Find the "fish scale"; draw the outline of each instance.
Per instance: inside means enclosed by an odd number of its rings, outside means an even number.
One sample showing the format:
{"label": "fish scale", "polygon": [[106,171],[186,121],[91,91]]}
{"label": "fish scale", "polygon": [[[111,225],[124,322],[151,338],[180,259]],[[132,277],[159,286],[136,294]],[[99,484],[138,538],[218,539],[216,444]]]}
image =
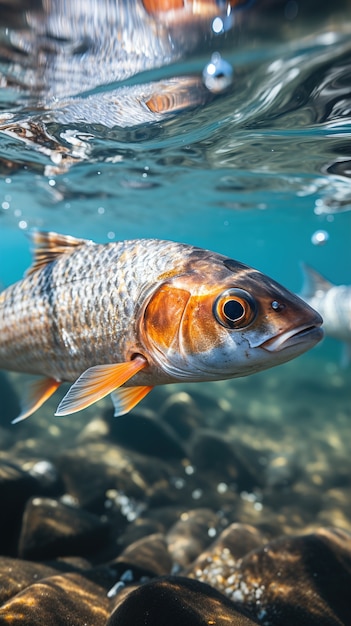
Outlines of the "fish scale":
{"label": "fish scale", "polygon": [[156,385],[177,382],[209,381],[244,376],[291,359],[315,344],[322,336],[320,316],[299,298],[265,275],[237,261],[191,245],[153,239],[143,239],[100,244],[55,233],[37,233],[33,235],[35,247],[33,264],[23,279],[0,294],[0,368],[44,376],[34,383],[17,421],[29,416],[51,396],[62,382],[74,382],[58,407],[56,415],[73,413],[112,393],[116,416],[128,412]]}
{"label": "fish scale", "polygon": [[[184,250],[181,245],[157,240],[138,240],[118,242],[105,245],[94,244],[86,245],[62,256],[37,272],[31,273],[20,282],[9,288],[0,297],[0,367],[22,372],[24,364],[28,373],[40,374],[44,368],[52,376],[65,381],[73,381],[93,363],[123,362],[128,334],[141,291],[154,283],[160,273],[166,270],[170,258],[184,258]],[[17,347],[9,358],[9,345]],[[67,356],[75,356],[70,364],[67,360]]]}

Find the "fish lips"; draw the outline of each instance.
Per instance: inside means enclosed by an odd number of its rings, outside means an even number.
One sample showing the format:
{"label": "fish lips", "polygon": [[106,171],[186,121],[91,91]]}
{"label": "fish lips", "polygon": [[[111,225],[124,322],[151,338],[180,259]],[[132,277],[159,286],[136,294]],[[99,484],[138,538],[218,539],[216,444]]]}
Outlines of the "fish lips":
{"label": "fish lips", "polygon": [[304,344],[306,350],[319,342],[324,337],[324,332],[321,326],[323,322],[322,318],[318,315],[314,321],[314,323],[304,324],[281,333],[278,335],[262,343],[260,347],[270,352],[279,352],[290,348],[294,348],[300,346],[299,352],[302,347],[300,344]]}

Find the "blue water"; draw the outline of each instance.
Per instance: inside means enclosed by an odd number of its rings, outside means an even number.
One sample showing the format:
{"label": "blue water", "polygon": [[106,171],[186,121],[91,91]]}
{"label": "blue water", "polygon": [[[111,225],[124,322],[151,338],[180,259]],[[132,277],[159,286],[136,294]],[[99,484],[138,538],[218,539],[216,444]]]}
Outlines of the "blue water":
{"label": "blue water", "polygon": [[[298,293],[302,286],[301,261],[305,261],[336,284],[351,284],[351,258],[350,111],[351,11],[342,2],[333,7],[318,7],[318,16],[308,2],[304,8],[295,3],[249,3],[220,35],[214,34],[214,18],[192,20],[191,37],[180,37],[185,23],[172,29],[173,47],[163,59],[152,40],[148,54],[134,56],[140,32],[146,45],[152,37],[149,16],[143,24],[140,12],[133,37],[134,10],[124,24],[116,21],[116,30],[124,44],[121,64],[117,38],[104,31],[103,16],[108,3],[100,3],[100,27],[89,14],[83,30],[81,22],[65,16],[59,0],[48,3],[54,17],[34,18],[0,24],[1,57],[0,67],[0,282],[5,286],[21,278],[30,261],[30,239],[26,236],[32,228],[57,231],[102,242],[128,238],[155,237],[187,242],[220,252],[256,267]],[[206,394],[229,399],[238,392],[235,402],[249,413],[253,395],[262,408],[261,428],[269,430],[270,416],[279,417],[281,429],[293,423],[302,406],[323,425],[346,428],[340,436],[346,446],[350,368],[340,366],[341,345],[328,337],[321,345],[292,363],[247,380],[206,386]],[[140,106],[140,97],[148,89],[162,97],[163,81],[189,75],[194,82],[178,108],[153,115]],[[218,94],[207,93],[201,74],[217,50],[233,69],[233,81]],[[326,239],[320,246],[312,242],[315,232],[326,231]],[[275,392],[267,409],[267,388]],[[120,2],[124,15],[128,18],[128,3]],[[316,421],[307,436],[313,439]],[[284,390],[284,383],[291,385],[288,396]],[[124,114],[114,123],[115,112]],[[307,387],[300,391],[305,374]],[[318,388],[324,391],[322,404]]]}

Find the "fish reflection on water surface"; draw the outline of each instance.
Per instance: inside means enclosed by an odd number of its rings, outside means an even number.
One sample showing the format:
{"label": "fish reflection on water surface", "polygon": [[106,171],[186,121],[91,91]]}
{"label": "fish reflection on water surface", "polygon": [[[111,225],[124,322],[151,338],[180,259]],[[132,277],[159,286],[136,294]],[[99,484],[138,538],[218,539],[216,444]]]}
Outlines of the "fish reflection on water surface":
{"label": "fish reflection on water surface", "polygon": [[[181,112],[207,105],[232,82],[229,75],[223,84],[224,66],[212,76],[210,82],[203,79],[201,72],[162,76],[152,80],[129,80],[134,76],[181,61],[196,50],[205,40],[215,38],[211,25],[216,17],[231,24],[231,12],[236,13],[236,23],[247,3],[238,1],[219,3],[212,0],[182,2],[161,0],[127,0],[101,1],[97,6],[95,0],[80,2],[67,2],[63,0],[47,0],[42,6],[39,1],[31,6],[23,5],[22,21],[9,5],[2,15],[3,22],[0,26],[0,41],[4,47],[7,64],[1,68],[2,87],[14,88],[31,100],[31,113],[26,109],[20,116],[10,110],[0,114],[0,133],[48,157],[52,162],[45,169],[45,174],[50,176],[65,172],[74,164],[90,157],[91,149],[90,141],[96,132],[82,131],[79,125],[92,125],[98,128],[132,128],[162,121]],[[57,124],[67,126],[73,124],[74,128],[66,128],[56,134]],[[1,40],[1,26],[11,34]],[[38,168],[35,158],[31,166]]]}
{"label": "fish reflection on water surface", "polygon": [[290,360],[315,345],[322,337],[321,316],[298,297],[259,271],[222,255],[189,245],[153,239],[141,239],[103,244],[53,233],[33,233],[35,247],[34,262],[24,278],[0,293],[0,368],[45,376],[34,384],[22,412],[17,420],[24,419],[45,402],[63,382],[75,382],[58,406],[57,415],[69,414],[81,410],[112,392],[116,415],[127,413],[156,385],[178,382],[200,382],[245,376]]}

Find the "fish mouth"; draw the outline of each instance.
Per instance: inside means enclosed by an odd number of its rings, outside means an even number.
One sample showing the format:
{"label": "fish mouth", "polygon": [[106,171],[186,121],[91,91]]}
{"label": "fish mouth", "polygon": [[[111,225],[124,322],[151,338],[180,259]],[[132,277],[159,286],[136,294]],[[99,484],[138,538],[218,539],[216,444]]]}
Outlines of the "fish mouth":
{"label": "fish mouth", "polygon": [[281,334],[266,341],[259,346],[271,352],[281,351],[298,345],[304,343],[310,347],[320,341],[323,337],[324,333],[320,323],[316,324],[304,325],[282,333]]}

